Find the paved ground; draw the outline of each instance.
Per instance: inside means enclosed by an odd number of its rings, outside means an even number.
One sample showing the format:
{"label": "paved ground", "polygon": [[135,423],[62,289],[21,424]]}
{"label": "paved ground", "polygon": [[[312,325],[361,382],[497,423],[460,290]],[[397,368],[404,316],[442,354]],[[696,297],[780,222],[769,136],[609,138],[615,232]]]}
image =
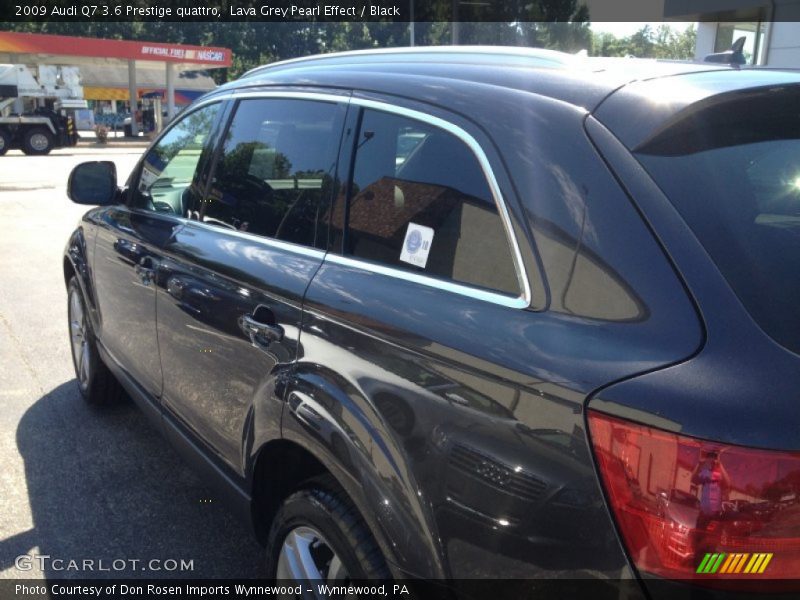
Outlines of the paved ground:
{"label": "paved ground", "polygon": [[[256,577],[263,554],[250,533],[230,516],[131,403],[108,410],[90,408],[83,403],[74,380],[67,337],[66,300],[61,264],[63,246],[85,208],[70,203],[65,195],[65,184],[71,167],[84,160],[114,160],[121,180],[126,178],[142,150],[138,148],[78,148],[58,150],[46,157],[27,157],[15,150],[0,158],[0,415],[0,578],[121,576]],[[57,569],[84,559],[101,561],[110,569],[114,560],[142,560],[134,566],[128,562],[122,571],[93,572]],[[142,565],[153,559],[193,560],[193,572],[174,573],[142,571]],[[29,572],[16,569],[15,558],[27,554],[39,554],[65,560],[40,570],[35,562]]]}

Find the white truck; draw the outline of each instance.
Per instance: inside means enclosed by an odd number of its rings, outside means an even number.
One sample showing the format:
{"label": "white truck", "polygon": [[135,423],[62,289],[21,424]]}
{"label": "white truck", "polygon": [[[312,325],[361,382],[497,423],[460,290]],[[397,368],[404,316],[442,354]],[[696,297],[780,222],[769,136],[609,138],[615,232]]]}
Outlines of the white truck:
{"label": "white truck", "polygon": [[12,148],[19,148],[26,154],[47,154],[54,148],[77,145],[78,137],[73,118],[66,113],[67,109],[86,108],[78,67],[39,65],[35,68],[16,64],[0,64],[0,156]]}

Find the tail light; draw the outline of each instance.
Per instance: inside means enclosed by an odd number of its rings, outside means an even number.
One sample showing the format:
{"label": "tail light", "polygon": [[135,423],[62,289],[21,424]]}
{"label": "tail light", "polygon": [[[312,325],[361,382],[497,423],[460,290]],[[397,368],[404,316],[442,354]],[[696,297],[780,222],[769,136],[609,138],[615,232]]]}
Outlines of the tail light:
{"label": "tail light", "polygon": [[623,540],[636,567],[641,571],[671,579],[737,580],[796,579],[800,576],[800,452],[778,452],[723,444],[679,435],[590,411],[588,418],[592,442],[606,492]]}

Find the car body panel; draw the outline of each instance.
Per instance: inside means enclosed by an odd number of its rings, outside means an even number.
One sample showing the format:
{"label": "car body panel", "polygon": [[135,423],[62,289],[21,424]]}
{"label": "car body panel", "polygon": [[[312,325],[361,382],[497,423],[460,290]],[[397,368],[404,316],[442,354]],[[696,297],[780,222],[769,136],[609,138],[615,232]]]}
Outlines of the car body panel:
{"label": "car body panel", "polygon": [[98,211],[92,210],[82,217],[78,227],[70,236],[64,250],[64,269],[65,281],[67,282],[73,273],[76,275],[86,300],[87,312],[95,331],[97,331],[98,319],[96,298],[92,273],[89,258],[93,250],[96,232],[92,224],[92,217]]}
{"label": "car body panel", "polygon": [[[516,120],[526,108],[539,127],[525,132],[534,139],[548,139],[556,129],[562,138],[533,155],[533,146],[505,143],[513,124],[498,115],[487,128],[490,138],[459,117],[428,107],[427,111],[457,123],[484,140],[511,214],[529,219],[519,226],[554,242],[539,255],[546,276],[562,266],[548,281],[548,295],[534,278],[534,294],[549,300],[550,311],[512,309],[374,272],[330,253],[308,289],[302,334],[303,355],[288,386],[289,410],[284,412],[284,435],[324,455],[347,489],[366,505],[365,515],[402,571],[423,577],[502,577],[617,576],[628,568],[607,513],[587,449],[583,409],[587,394],[603,384],[688,357],[702,344],[702,330],[696,313],[668,261],[609,172],[597,169],[597,158],[583,130],[584,113],[549,99],[521,98],[496,92],[493,108],[516,104]],[[585,276],[603,300],[616,299],[618,312],[596,315],[592,301],[579,309],[552,296],[564,262],[574,263],[577,255],[588,256]],[[524,193],[522,210],[517,194],[528,181],[513,181],[502,171],[513,160],[527,160],[536,193]],[[542,224],[566,196],[573,204],[560,220],[576,237],[555,236]],[[631,230],[616,252],[608,241],[592,255],[601,233],[622,221]],[[663,277],[654,287],[644,283],[631,260],[631,246]],[[568,150],[576,167],[553,172],[551,155]],[[371,94],[367,97],[419,108],[419,104]],[[512,158],[503,153],[508,147],[532,152]],[[601,251],[615,262],[596,267]],[[428,548],[424,553],[402,553],[403,548]],[[582,169],[581,153],[594,170]],[[572,272],[573,284],[580,285],[582,275]],[[566,289],[571,285],[569,275],[559,281]]]}
{"label": "car body panel", "polygon": [[599,391],[589,405],[615,415],[684,434],[740,445],[787,450],[800,450],[800,413],[797,409],[797,391],[800,387],[800,357],[779,345],[758,327],[697,239],[676,210],[635,159],[602,125],[595,121],[587,124],[592,137],[623,184],[636,199],[641,211],[663,243],[702,315],[707,337],[705,344],[692,359],[618,384]]}
{"label": "car body panel", "polygon": [[154,397],[160,397],[162,385],[161,363],[159,358],[155,306],[155,288],[152,281],[147,281],[149,274],[141,275],[139,269],[147,269],[150,273],[163,257],[162,250],[170,238],[182,225],[179,219],[169,216],[132,210],[124,206],[115,206],[104,211],[98,223],[94,255],[94,279],[101,326],[99,332],[107,351]]}
{"label": "car body panel", "polygon": [[[275,245],[254,236],[241,236],[216,227],[189,221],[169,243],[159,269],[158,290],[158,327],[164,376],[163,408],[183,422],[199,439],[203,440],[239,475],[244,476],[244,442],[254,406],[262,402],[273,403],[274,378],[297,358],[299,344],[299,329],[303,293],[322,261],[322,252],[291,251],[290,245]],[[283,339],[269,343],[252,342],[243,328],[244,315],[257,315],[260,320],[269,320],[283,331]],[[278,427],[274,424],[265,441],[276,436]]]}
{"label": "car body panel", "polygon": [[[178,218],[162,240],[144,217],[118,234],[123,207],[110,207],[89,213],[98,222],[98,253],[82,265],[80,231],[67,248],[76,273],[91,272],[98,259],[114,265],[123,281],[134,264],[115,255],[147,252],[159,255],[157,290],[135,291],[157,310],[164,385],[164,421],[170,437],[188,456],[196,455],[238,508],[255,503],[254,476],[262,451],[279,442],[303,449],[333,475],[360,511],[396,575],[430,578],[594,578],[616,580],[637,576],[621,544],[597,475],[586,427],[586,406],[682,433],[759,446],[798,449],[793,407],[798,359],[758,331],[684,223],[625,147],[651,134],[681,108],[681,101],[639,103],[661,85],[685,81],[696,99],[771,80],[769,71],[750,76],[727,68],[614,62],[576,70],[468,60],[436,60],[331,58],[266,68],[219,89],[200,101],[271,92],[353,94],[336,178],[345,185],[350,176],[359,101],[383,103],[436,117],[470,134],[485,154],[508,213],[530,294],[529,306],[511,306],[425,279],[404,277],[345,256],[341,238],[331,234],[327,251],[305,249]],[[269,352],[253,346],[240,327],[239,317],[261,305],[268,307],[286,334]],[[98,287],[100,319],[124,319],[99,333],[103,344],[134,326],[131,313],[120,317],[108,303],[128,301],[107,284]],[[128,373],[128,361],[139,359],[117,339],[110,340],[109,360],[119,360],[121,376],[143,381],[144,395],[161,393],[145,360],[138,373]],[[683,519],[678,500],[666,497],[663,508]],[[146,326],[134,334],[148,339],[153,328],[142,313]],[[746,345],[760,355],[756,361],[738,350]]]}
{"label": "car body panel", "polygon": [[688,108],[695,110],[713,103],[716,97],[726,94],[744,93],[755,88],[776,88],[800,83],[800,71],[760,69],[743,69],[739,70],[722,70],[682,74],[678,76],[648,79],[631,83],[610,96],[593,111],[593,116],[607,127],[631,150],[643,143],[649,137],[669,126],[671,119]]}

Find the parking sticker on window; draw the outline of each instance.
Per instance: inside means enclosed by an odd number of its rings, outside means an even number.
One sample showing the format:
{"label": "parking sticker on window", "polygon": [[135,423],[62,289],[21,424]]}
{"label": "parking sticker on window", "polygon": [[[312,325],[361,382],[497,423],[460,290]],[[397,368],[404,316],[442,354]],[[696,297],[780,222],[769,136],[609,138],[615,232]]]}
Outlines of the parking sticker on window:
{"label": "parking sticker on window", "polygon": [[400,257],[400,260],[419,267],[425,268],[427,261],[434,234],[434,229],[410,222],[408,226]]}

